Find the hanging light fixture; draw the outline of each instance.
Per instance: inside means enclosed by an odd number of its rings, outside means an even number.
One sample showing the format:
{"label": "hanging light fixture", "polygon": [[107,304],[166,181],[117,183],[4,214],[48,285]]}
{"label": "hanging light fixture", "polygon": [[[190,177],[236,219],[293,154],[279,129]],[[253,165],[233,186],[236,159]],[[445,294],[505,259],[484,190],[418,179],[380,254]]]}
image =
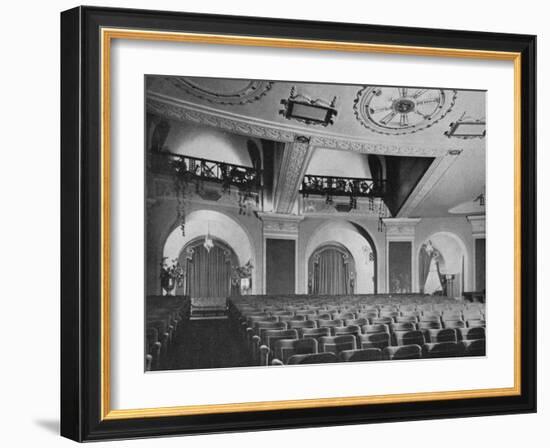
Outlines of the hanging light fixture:
{"label": "hanging light fixture", "polygon": [[203,245],[204,247],[207,251],[208,254],[213,247],[214,247],[214,243],[209,233],[209,220],[207,223],[207,232]]}

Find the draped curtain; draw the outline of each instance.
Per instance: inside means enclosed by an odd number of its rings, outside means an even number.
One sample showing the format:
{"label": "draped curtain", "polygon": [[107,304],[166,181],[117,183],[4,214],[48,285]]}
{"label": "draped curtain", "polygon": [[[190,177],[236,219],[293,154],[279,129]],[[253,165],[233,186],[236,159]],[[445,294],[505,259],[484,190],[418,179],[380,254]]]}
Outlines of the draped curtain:
{"label": "draped curtain", "polygon": [[222,248],[215,245],[208,253],[202,244],[194,247],[192,253],[192,257],[187,261],[186,294],[191,297],[228,297],[231,293],[231,258],[227,251]]}
{"label": "draped curtain", "polygon": [[330,295],[341,295],[353,293],[350,278],[351,269],[346,254],[334,248],[330,248],[320,252],[318,255],[314,255],[313,268],[313,294]]}
{"label": "draped curtain", "polygon": [[420,292],[423,293],[427,278],[429,273],[431,261],[432,259],[433,253],[428,253],[425,249],[425,247],[421,247],[419,258],[419,284]]}

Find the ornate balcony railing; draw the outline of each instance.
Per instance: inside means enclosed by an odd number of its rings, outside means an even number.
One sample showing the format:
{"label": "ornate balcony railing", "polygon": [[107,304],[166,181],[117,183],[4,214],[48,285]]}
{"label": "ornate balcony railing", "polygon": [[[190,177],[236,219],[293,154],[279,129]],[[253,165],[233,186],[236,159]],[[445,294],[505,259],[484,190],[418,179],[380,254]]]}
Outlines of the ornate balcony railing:
{"label": "ornate balcony railing", "polygon": [[305,175],[302,184],[300,192],[304,197],[311,195],[320,195],[329,198],[333,196],[347,196],[352,198],[363,197],[383,197],[386,192],[386,180],[375,180],[367,178],[351,178],[311,175]]}
{"label": "ornate balcony railing", "polygon": [[261,186],[261,171],[254,168],[212,160],[181,155],[168,152],[150,153],[149,168],[152,172],[180,176],[182,179],[208,181],[220,183],[225,188],[231,186],[235,186],[242,190],[258,190]]}

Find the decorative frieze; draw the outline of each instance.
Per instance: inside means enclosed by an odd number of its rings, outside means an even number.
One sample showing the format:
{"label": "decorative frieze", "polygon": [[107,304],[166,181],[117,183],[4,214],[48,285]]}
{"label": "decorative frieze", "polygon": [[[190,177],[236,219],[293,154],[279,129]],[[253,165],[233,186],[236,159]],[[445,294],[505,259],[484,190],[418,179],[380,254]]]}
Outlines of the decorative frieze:
{"label": "decorative frieze", "polygon": [[263,229],[264,237],[298,238],[299,224],[305,217],[301,216],[285,214],[259,212],[257,214],[263,223]]}
{"label": "decorative frieze", "polygon": [[281,164],[274,194],[274,210],[278,213],[291,213],[298,195],[299,189],[312,153],[312,149],[307,139],[297,139],[296,141],[285,145],[283,157]]}
{"label": "decorative frieze", "polygon": [[478,238],[484,238],[486,234],[486,215],[475,215],[473,216],[467,216],[468,220],[472,226],[472,233],[473,237]]}
{"label": "decorative frieze", "polygon": [[387,240],[406,239],[414,239],[415,235],[415,228],[417,224],[422,220],[418,218],[384,218],[383,220],[385,227]]}
{"label": "decorative frieze", "polygon": [[280,142],[294,142],[297,136],[306,134],[310,141],[310,146],[358,152],[368,154],[426,157],[441,157],[447,153],[447,149],[440,147],[431,147],[427,145],[417,146],[381,143],[355,138],[348,138],[315,129],[305,129],[301,127],[277,124],[252,117],[240,116],[236,114],[222,111],[180,100],[176,101],[156,93],[149,93],[146,101],[147,111],[166,118],[214,127],[221,130],[241,135],[267,139]]}

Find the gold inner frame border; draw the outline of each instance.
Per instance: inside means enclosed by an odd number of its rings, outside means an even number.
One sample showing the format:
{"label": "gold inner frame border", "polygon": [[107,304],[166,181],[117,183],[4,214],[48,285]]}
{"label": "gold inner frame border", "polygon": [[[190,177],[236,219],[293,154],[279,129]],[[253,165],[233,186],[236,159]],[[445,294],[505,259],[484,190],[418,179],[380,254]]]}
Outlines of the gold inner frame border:
{"label": "gold inner frame border", "polygon": [[[521,53],[463,49],[329,41],[256,37],[246,36],[153,31],[134,29],[101,28],[101,149],[101,245],[101,330],[100,345],[101,367],[100,377],[101,395],[101,420],[145,418],[295,409],[412,402],[458,399],[516,396],[521,394],[521,174]],[[111,409],[110,328],[110,121],[110,83],[111,43],[113,39],[120,39],[266,47],[407,55],[513,61],[514,65],[514,387],[502,388],[378,395],[218,404],[126,409]]]}

